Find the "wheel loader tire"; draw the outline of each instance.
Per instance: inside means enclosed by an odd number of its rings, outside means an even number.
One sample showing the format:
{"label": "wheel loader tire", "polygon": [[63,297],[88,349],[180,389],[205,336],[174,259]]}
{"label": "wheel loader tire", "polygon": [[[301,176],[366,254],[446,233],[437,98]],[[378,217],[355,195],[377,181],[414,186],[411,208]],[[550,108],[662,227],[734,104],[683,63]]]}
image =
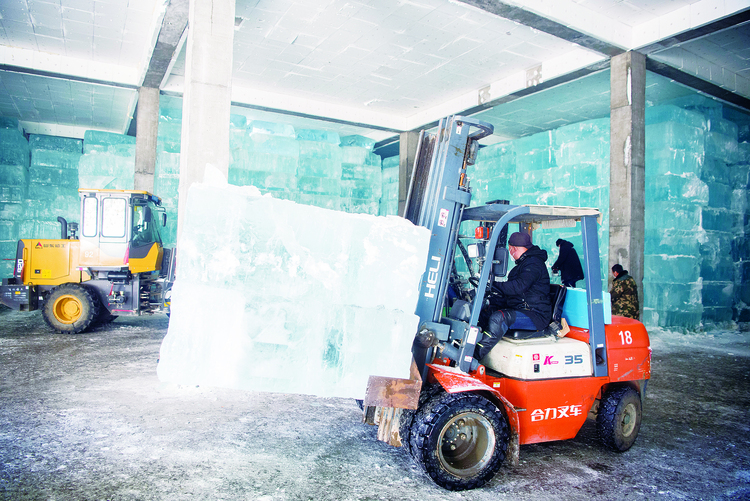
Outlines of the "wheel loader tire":
{"label": "wheel loader tire", "polygon": [[45,303],[43,310],[43,318],[50,327],[58,332],[71,334],[83,332],[90,327],[99,316],[100,305],[97,297],[84,286],[75,284],[64,284],[52,291]]}
{"label": "wheel loader tire", "polygon": [[640,395],[631,387],[620,387],[606,393],[600,404],[596,422],[600,438],[605,446],[618,452],[627,451],[634,443],[638,435],[642,417]]}
{"label": "wheel loader tire", "polygon": [[433,480],[437,484],[445,489],[457,491],[481,487],[496,474],[505,459],[509,441],[509,429],[505,415],[491,402],[482,396],[471,393],[440,393],[430,400],[415,413],[410,434],[411,450],[416,461]]}

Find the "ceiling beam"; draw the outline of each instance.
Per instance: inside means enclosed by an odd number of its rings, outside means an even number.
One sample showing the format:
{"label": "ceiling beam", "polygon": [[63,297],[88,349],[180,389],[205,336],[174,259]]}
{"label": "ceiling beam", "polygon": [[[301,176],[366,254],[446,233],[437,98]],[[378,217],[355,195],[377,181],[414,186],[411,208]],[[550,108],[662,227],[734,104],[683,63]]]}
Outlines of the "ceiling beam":
{"label": "ceiling beam", "polygon": [[58,79],[69,81],[99,85],[134,90],[138,89],[137,85],[128,84],[120,82],[110,81],[85,77],[49,71],[34,69],[35,68],[17,66],[5,64],[0,64],[0,71],[4,71]]}
{"label": "ceiling beam", "polygon": [[188,24],[189,0],[171,0],[166,8],[162,23],[143,81],[142,87],[159,88],[179,54],[182,45],[181,41]]}
{"label": "ceiling beam", "polygon": [[551,35],[607,56],[612,57],[624,53],[625,49],[614,45],[542,16],[513,5],[494,0],[458,0],[462,3],[475,7],[484,11]]}
{"label": "ceiling beam", "polygon": [[663,76],[702,93],[750,111],[750,99],[744,97],[710,82],[669,65],[655,60],[647,56],[646,63],[646,69]]}
{"label": "ceiling beam", "polygon": [[635,50],[647,56],[654,53],[667,49],[676,45],[698,39],[739,25],[750,21],[750,8],[707,24],[658,41]]}

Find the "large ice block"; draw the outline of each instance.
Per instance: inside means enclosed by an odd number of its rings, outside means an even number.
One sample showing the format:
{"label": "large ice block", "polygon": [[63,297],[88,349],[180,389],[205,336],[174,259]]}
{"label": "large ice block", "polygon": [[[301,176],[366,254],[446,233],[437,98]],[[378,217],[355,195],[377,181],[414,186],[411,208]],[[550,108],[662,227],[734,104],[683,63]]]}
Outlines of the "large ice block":
{"label": "large ice block", "polygon": [[420,278],[425,268],[430,232],[401,218],[352,214],[312,207],[261,195],[257,188],[226,185],[195,184],[189,189],[183,234],[180,238],[177,281],[173,290],[170,326],[161,348],[158,374],[161,380],[184,384],[201,384],[252,390],[363,398],[369,375],[408,378],[411,359],[411,344],[419,322],[415,310]]}

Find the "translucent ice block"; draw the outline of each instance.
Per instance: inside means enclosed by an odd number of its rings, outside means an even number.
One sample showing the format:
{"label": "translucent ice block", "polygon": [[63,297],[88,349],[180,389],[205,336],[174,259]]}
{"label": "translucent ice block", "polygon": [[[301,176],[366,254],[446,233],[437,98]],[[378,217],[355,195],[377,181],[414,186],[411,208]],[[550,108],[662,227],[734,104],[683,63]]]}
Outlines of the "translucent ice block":
{"label": "translucent ice block", "polygon": [[610,132],[610,120],[608,116],[604,118],[594,119],[575,123],[555,129],[552,133],[553,143],[558,146],[571,142],[589,139],[600,139],[609,140]]}
{"label": "translucent ice block", "polygon": [[661,201],[673,201],[683,203],[688,201],[698,204],[704,204],[708,203],[709,197],[709,186],[694,175],[690,174],[683,175],[665,174],[653,176],[647,175],[645,186],[647,203]]}
{"label": "translucent ice block", "polygon": [[726,135],[718,132],[707,132],[705,139],[705,152],[707,156],[712,156],[730,164],[736,163],[739,159],[738,143],[735,138]]}
{"label": "translucent ice block", "polygon": [[30,174],[30,183],[34,183],[39,184],[73,188],[78,189],[79,176],[77,170],[51,167],[42,167],[32,165],[29,170]]}
{"label": "translucent ice block", "polygon": [[161,380],[184,384],[216,385],[240,389],[363,398],[369,375],[407,378],[411,359],[411,346],[418,322],[415,314],[418,286],[426,261],[430,232],[401,218],[354,215],[312,207],[261,195],[253,188],[196,184],[190,188],[180,249],[169,330],[162,344],[158,372]]}
{"label": "translucent ice block", "polygon": [[340,142],[341,146],[350,146],[363,148],[369,151],[372,151],[376,142],[375,140],[359,135],[351,135],[349,136],[341,137]]}
{"label": "translucent ice block", "polygon": [[29,174],[28,166],[20,165],[0,165],[0,185],[21,186],[28,184]]}
{"label": "translucent ice block", "polygon": [[21,165],[28,166],[30,159],[28,142],[20,131],[16,129],[6,129],[2,128],[0,131],[0,165]]}
{"label": "translucent ice block", "polygon": [[308,129],[300,129],[296,131],[296,138],[301,141],[322,142],[336,145],[340,144],[341,140],[338,133],[329,131]]}
{"label": "translucent ice block", "polygon": [[70,138],[46,135],[30,134],[29,137],[29,145],[30,149],[54,150],[60,152],[73,153],[82,154],[83,141],[79,139]]}
{"label": "translucent ice block", "polygon": [[704,162],[703,150],[697,152],[665,147],[658,147],[660,148],[646,150],[645,165],[647,175],[670,174],[676,174],[691,173],[700,177],[703,170]]}
{"label": "translucent ice block", "polygon": [[670,202],[654,202],[646,206],[645,217],[647,229],[672,228],[682,230],[693,230],[701,227],[701,207],[696,205],[688,204],[678,204]]}
{"label": "translucent ice block", "polygon": [[31,166],[48,167],[77,171],[81,153],[52,150],[38,149],[31,149]]}
{"label": "translucent ice block", "polygon": [[704,130],[699,128],[690,126],[675,122],[663,122],[657,124],[647,125],[645,129],[645,145],[647,153],[651,150],[663,150],[664,148],[679,149],[683,149],[692,152],[703,152],[704,148],[704,138],[705,134]]}
{"label": "translucent ice block", "polygon": [[230,166],[228,174],[229,183],[238,186],[255,186],[261,189],[268,189],[292,191],[297,189],[298,179],[295,175],[283,172],[236,169]]}
{"label": "translucent ice block", "polygon": [[706,120],[703,114],[693,111],[686,110],[674,105],[665,105],[645,108],[645,121],[646,125],[650,125],[663,122],[676,122],[702,129],[706,129]]}
{"label": "translucent ice block", "polygon": [[657,280],[667,282],[696,282],[700,276],[700,263],[701,261],[699,256],[676,255],[644,255],[644,276],[648,276],[653,280]]}
{"label": "translucent ice block", "polygon": [[720,133],[736,141],[738,138],[738,125],[731,121],[716,117],[710,117],[707,122],[708,131]]}
{"label": "translucent ice block", "polygon": [[89,130],[84,133],[83,148],[84,153],[99,152],[108,152],[111,146],[122,145],[135,145],[136,138],[133,136],[101,131]]}
{"label": "translucent ice block", "polygon": [[284,124],[254,120],[249,123],[247,128],[250,135],[253,136],[258,134],[292,138],[296,138],[294,127],[288,124]]}
{"label": "translucent ice block", "polygon": [[609,160],[610,149],[609,144],[609,138],[601,139],[595,138],[565,143],[560,146],[556,153],[556,161],[557,165],[574,165],[598,163]]}

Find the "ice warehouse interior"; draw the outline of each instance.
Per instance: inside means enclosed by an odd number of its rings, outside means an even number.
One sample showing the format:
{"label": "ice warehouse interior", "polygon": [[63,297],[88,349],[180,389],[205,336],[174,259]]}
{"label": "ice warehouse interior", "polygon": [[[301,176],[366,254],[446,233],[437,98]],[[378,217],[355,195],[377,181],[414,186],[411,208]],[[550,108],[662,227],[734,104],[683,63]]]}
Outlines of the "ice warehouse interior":
{"label": "ice warehouse interior", "polygon": [[[618,260],[636,277],[642,295],[641,320],[647,325],[700,331],[714,325],[750,328],[750,3],[746,0],[570,0],[546,1],[428,0],[215,0],[22,0],[0,4],[0,259],[1,277],[10,276],[18,238],[58,238],[58,215],[75,222],[79,216],[78,188],[140,189],[162,197],[169,216],[165,244],[177,239],[180,180],[195,181],[186,156],[224,164],[230,184],[254,186],[276,197],[341,211],[393,216],[403,204],[419,130],[432,130],[444,115],[467,115],[493,124],[496,134],[483,140],[476,164],[469,169],[473,205],[504,198],[515,204],[546,204],[597,207],[605,214],[598,231],[603,278]],[[555,254],[555,238],[568,238],[564,229],[535,243]],[[215,103],[230,101],[229,113]],[[626,148],[612,145],[625,136]]]}

